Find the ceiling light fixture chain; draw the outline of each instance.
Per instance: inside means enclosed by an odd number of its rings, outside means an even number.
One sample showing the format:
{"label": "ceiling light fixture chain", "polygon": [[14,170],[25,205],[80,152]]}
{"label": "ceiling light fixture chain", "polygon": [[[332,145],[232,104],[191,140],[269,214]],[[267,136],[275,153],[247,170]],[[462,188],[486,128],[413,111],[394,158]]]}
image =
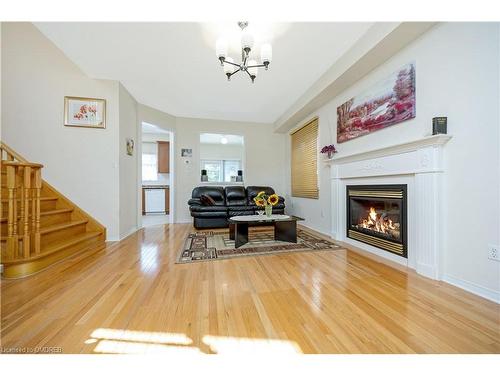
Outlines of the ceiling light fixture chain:
{"label": "ceiling light fixture chain", "polygon": [[254,84],[259,68],[263,67],[268,70],[272,57],[272,48],[270,44],[266,43],[261,46],[261,64],[259,64],[254,60],[250,59],[250,53],[253,47],[254,39],[252,34],[245,30],[248,26],[248,21],[241,21],[237,23],[242,32],[241,39],[241,63],[235,63],[231,57],[228,57],[228,47],[227,42],[223,39],[218,39],[216,43],[216,55],[220,62],[229,81],[230,81],[231,77],[238,72],[246,72]]}

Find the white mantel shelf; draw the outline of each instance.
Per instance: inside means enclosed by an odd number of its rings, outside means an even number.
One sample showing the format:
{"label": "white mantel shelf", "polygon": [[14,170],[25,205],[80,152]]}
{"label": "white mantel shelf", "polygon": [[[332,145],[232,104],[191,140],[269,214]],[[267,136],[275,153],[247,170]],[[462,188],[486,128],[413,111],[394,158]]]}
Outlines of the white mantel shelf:
{"label": "white mantel shelf", "polygon": [[333,157],[333,158],[324,160],[325,163],[330,164],[341,164],[377,158],[386,156],[395,155],[418,150],[430,146],[441,146],[448,142],[452,137],[451,135],[439,134],[438,135],[428,136],[423,138],[408,142],[382,148],[374,149],[344,156]]}

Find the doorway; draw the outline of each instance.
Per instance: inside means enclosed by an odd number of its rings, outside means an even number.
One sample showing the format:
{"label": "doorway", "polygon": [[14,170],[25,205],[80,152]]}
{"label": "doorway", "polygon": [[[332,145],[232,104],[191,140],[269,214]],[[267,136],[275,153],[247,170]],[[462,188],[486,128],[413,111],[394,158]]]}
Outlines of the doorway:
{"label": "doorway", "polygon": [[163,225],[172,222],[173,208],[173,179],[174,175],[173,166],[173,132],[170,131],[153,124],[142,122],[141,135],[141,141],[140,180],[140,217],[141,227],[146,227],[156,225]]}

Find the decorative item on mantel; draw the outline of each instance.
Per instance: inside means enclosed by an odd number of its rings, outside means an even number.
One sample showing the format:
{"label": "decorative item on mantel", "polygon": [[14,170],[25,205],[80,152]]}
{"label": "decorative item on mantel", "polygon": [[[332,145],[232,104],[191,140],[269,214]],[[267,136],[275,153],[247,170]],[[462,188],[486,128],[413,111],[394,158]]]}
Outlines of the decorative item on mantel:
{"label": "decorative item on mantel", "polygon": [[264,207],[266,216],[271,218],[272,212],[272,206],[274,206],[279,202],[279,198],[277,194],[267,195],[264,191],[260,191],[254,199],[255,204],[260,207]]}
{"label": "decorative item on mantel", "polygon": [[447,117],[435,117],[432,119],[433,129],[432,133],[433,135],[442,134],[447,134]]}
{"label": "decorative item on mantel", "polygon": [[327,158],[330,159],[332,158],[334,153],[337,153],[337,151],[334,145],[332,144],[331,144],[323,147],[320,152],[323,154],[327,154]]}

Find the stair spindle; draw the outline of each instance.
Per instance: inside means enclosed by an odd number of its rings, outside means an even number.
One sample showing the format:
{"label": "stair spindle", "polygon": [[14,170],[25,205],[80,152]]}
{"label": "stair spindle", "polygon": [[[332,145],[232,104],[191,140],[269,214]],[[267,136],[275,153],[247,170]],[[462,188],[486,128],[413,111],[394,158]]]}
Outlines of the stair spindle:
{"label": "stair spindle", "polygon": [[21,197],[22,207],[23,215],[22,213],[23,221],[23,258],[30,258],[30,243],[29,220],[29,207],[31,187],[31,180],[32,168],[28,166],[24,167],[23,190],[23,196]]}
{"label": "stair spindle", "polygon": [[33,247],[35,254],[40,254],[40,193],[42,184],[41,173],[41,168],[36,168],[34,171],[33,189],[32,204],[32,236]]}
{"label": "stair spindle", "polygon": [[16,190],[16,167],[12,165],[7,165],[6,168],[7,183],[8,195],[8,205],[7,228],[6,253],[6,259],[15,259],[17,255],[18,251],[17,221],[17,206],[16,199],[17,201]]}

